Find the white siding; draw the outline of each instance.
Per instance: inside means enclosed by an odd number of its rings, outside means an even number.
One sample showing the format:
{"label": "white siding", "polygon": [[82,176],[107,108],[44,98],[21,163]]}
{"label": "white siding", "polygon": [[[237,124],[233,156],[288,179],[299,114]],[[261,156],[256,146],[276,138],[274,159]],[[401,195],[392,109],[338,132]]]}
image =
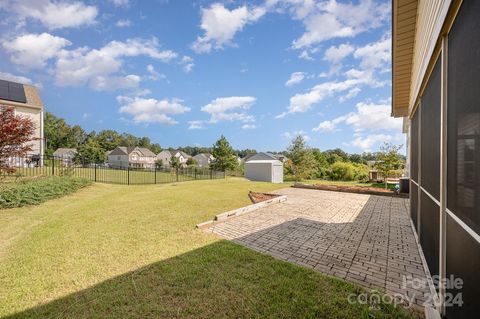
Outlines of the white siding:
{"label": "white siding", "polygon": [[15,114],[32,120],[35,126],[35,130],[33,136],[34,140],[28,144],[30,144],[32,148],[31,154],[41,154],[42,152],[43,133],[42,130],[42,110],[32,108],[15,106]]}
{"label": "white siding", "polygon": [[445,19],[448,8],[452,0],[425,0],[419,2],[416,28],[414,52],[412,70],[412,78],[410,92],[410,111],[414,105],[416,100],[429,62],[432,56],[436,42],[437,42],[441,28]]}
{"label": "white siding", "polygon": [[252,181],[260,181],[274,183],[283,183],[283,164],[279,161],[253,161],[251,162],[245,162],[245,177]]}

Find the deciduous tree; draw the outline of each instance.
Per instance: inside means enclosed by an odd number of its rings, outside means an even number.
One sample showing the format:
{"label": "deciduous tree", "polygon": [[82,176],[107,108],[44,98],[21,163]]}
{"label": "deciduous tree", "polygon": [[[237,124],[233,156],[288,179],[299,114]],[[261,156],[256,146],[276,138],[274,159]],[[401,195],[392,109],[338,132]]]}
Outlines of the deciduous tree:
{"label": "deciduous tree", "polygon": [[395,145],[388,142],[385,142],[381,148],[377,155],[377,161],[375,165],[378,171],[382,173],[385,181],[385,187],[387,187],[387,179],[392,171],[400,168],[402,164],[402,158],[398,151],[402,148],[402,145]]}
{"label": "deciduous tree", "polygon": [[13,107],[5,106],[0,105],[0,170],[11,172],[15,169],[9,166],[9,158],[17,156],[25,156],[28,152],[33,150],[28,142],[32,141],[35,128],[33,121],[31,119],[15,114]]}
{"label": "deciduous tree", "polygon": [[287,164],[294,177],[295,181],[301,181],[302,179],[309,178],[315,166],[315,160],[311,150],[307,146],[304,137],[300,135],[292,140],[291,144],[288,148],[288,160]]}

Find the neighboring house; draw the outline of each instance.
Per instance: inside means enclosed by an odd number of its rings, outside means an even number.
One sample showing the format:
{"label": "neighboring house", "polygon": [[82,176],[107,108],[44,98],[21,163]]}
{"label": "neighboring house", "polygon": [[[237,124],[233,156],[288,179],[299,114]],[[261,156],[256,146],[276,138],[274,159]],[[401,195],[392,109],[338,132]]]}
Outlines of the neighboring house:
{"label": "neighboring house", "polygon": [[54,157],[59,160],[63,161],[64,164],[72,164],[75,157],[77,154],[77,149],[73,148],[58,148],[53,154]]}
{"label": "neighboring house", "polygon": [[214,161],[214,157],[211,154],[207,153],[201,153],[194,156],[193,157],[193,158],[196,162],[198,167],[207,167]]}
{"label": "neighboring house", "polygon": [[[16,114],[31,119],[34,123],[35,129],[32,141],[30,143],[32,150],[28,155],[29,159],[33,159],[36,165],[43,165],[44,145],[44,125],[43,121],[44,107],[37,88],[31,85],[24,84],[1,80],[0,81],[0,105],[10,106],[14,108]],[[21,166],[25,165],[24,161],[15,159],[15,163],[11,163],[17,166]]]}
{"label": "neighboring house", "polygon": [[146,148],[136,147],[117,147],[109,153],[108,158],[108,163],[110,167],[117,168],[125,168],[129,167],[134,168],[155,168],[155,163],[157,158],[155,154]]}
{"label": "neighboring house", "polygon": [[392,116],[404,118],[404,131],[407,135],[408,162],[410,178],[410,199],[409,204],[411,219],[419,239],[429,272],[437,282],[446,283],[437,287],[439,295],[443,297],[436,307],[444,318],[478,318],[480,310],[478,299],[480,295],[480,78],[480,0],[415,1],[411,0],[394,0],[393,5],[392,27]]}
{"label": "neighboring house", "polygon": [[162,163],[161,166],[166,168],[170,167],[170,163],[172,156],[171,152],[168,150],[164,150],[162,151],[156,155],[156,161]]}
{"label": "neighboring house", "polygon": [[171,166],[170,165],[172,157],[176,157],[178,158],[182,168],[187,166],[187,161],[190,157],[189,155],[182,151],[176,150],[164,150],[159,153],[156,156],[157,161],[162,161],[162,166],[167,168]]}

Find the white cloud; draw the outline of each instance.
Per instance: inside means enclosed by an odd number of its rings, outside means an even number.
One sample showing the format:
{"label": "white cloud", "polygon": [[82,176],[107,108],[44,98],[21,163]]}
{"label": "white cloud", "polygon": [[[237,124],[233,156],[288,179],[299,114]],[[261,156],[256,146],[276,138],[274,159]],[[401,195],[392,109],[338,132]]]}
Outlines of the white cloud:
{"label": "white cloud", "polygon": [[254,124],[244,124],[242,127],[242,129],[247,130],[255,129],[256,127],[256,125]]}
{"label": "white cloud", "polygon": [[301,94],[297,94],[290,98],[290,103],[286,111],[277,116],[277,118],[282,118],[288,114],[297,113],[302,113],[310,110],[313,105],[318,103],[324,99],[337,93],[349,90],[357,86],[365,83],[368,79],[348,79],[343,81],[339,81],[325,82],[317,85],[312,88],[306,93]]}
{"label": "white cloud", "polygon": [[193,120],[188,122],[189,124],[188,130],[189,128],[189,130],[202,129],[203,127],[203,121],[199,120]]}
{"label": "white cloud", "polygon": [[116,6],[128,6],[130,4],[130,0],[109,0]]}
{"label": "white cloud", "polygon": [[132,74],[125,76],[100,76],[102,75],[97,76],[90,81],[90,85],[94,90],[99,91],[106,91],[122,89],[132,89],[137,87],[141,81],[140,76]]}
{"label": "white cloud", "polygon": [[227,97],[217,98],[208,104],[203,106],[201,110],[209,114],[210,114],[210,123],[216,123],[222,121],[236,121],[244,123],[250,123],[255,121],[255,118],[244,111],[248,110],[256,101],[256,98],[249,96],[233,96],[231,97]]}
{"label": "white cloud", "polygon": [[312,61],[315,59],[311,56],[309,51],[307,50],[303,50],[298,57],[301,59]]}
{"label": "white cloud", "polygon": [[292,73],[289,79],[285,84],[285,86],[292,86],[301,82],[305,78],[306,74],[305,72],[296,72]]}
{"label": "white cloud", "polygon": [[362,90],[358,87],[353,87],[355,88],[350,89],[346,95],[342,96],[339,98],[339,102],[343,103],[344,102],[357,96],[361,91]]}
{"label": "white cloud", "polygon": [[87,5],[79,1],[71,1],[67,2],[63,1],[39,0],[17,0],[13,1],[5,0],[4,7],[9,11],[14,12],[19,16],[20,20],[29,18],[30,19],[38,20],[40,22],[46,27],[52,30],[55,29],[71,27],[78,27],[84,25],[89,25],[95,23],[95,19],[98,13],[97,7],[93,6]]}
{"label": "white cloud", "polygon": [[22,76],[16,75],[6,72],[0,72],[0,79],[9,81],[16,82],[24,84],[33,84],[33,81],[29,78]]}
{"label": "white cloud", "polygon": [[306,142],[307,141],[311,139],[310,138],[303,130],[298,130],[300,131],[296,131],[288,132],[290,131],[285,132],[282,134],[284,138],[289,139],[287,140],[292,140],[298,136],[302,136]]}
{"label": "white cloud", "polygon": [[92,49],[85,47],[70,51],[62,50],[58,55],[54,72],[57,85],[62,86],[78,86],[88,84],[94,88],[99,78],[103,78],[106,82],[122,69],[123,62],[122,57],[133,57],[142,55],[165,62],[169,61],[177,56],[174,52],[167,50],[162,51],[158,49],[158,43],[156,39],[149,40],[135,39],[129,39],[124,42],[116,41],[112,41],[100,49]]}
{"label": "white cloud", "polygon": [[189,56],[183,56],[180,62],[180,63],[182,66],[184,72],[189,73],[193,70],[194,64],[195,66],[193,58]]}
{"label": "white cloud", "polygon": [[348,44],[342,44],[337,47],[333,46],[332,46],[326,50],[324,56],[324,60],[328,61],[335,64],[339,63],[342,60],[349,55],[354,51],[354,47]]}
{"label": "white cloud", "polygon": [[310,5],[305,8],[304,1],[286,1],[297,7],[302,4],[305,9],[302,15],[299,15],[296,10],[294,17],[303,21],[306,30],[304,34],[293,42],[293,47],[297,49],[303,49],[330,39],[335,38],[353,37],[360,33],[379,26],[389,18],[390,5],[386,4],[380,4],[376,3],[371,0],[361,0],[358,4],[346,3],[340,3],[335,0],[330,0],[321,2],[316,5]]}
{"label": "white cloud", "polygon": [[214,49],[220,49],[227,45],[233,45],[232,41],[236,33],[242,30],[246,24],[255,22],[259,19],[266,13],[266,9],[261,7],[248,7],[244,5],[234,9],[230,10],[219,3],[213,3],[210,7],[202,9],[201,27],[204,31],[204,35],[197,37],[196,41],[192,44],[192,49],[198,53],[207,53]]}
{"label": "white cloud", "polygon": [[391,57],[391,37],[385,37],[377,42],[371,43],[363,47],[357,48],[353,54],[355,58],[360,59],[360,68],[369,70],[386,68],[390,67]]}
{"label": "white cloud", "polygon": [[386,141],[390,141],[392,140],[392,136],[391,135],[381,134],[370,134],[365,137],[359,136],[356,137],[350,144],[355,147],[357,147],[361,149],[366,152],[371,151],[371,150],[374,145],[382,143]]}
{"label": "white cloud", "polygon": [[11,61],[26,68],[44,68],[46,64],[46,61],[57,56],[64,47],[71,45],[71,42],[66,39],[46,33],[40,34],[27,34],[19,36],[12,40],[6,40],[3,42],[3,46],[7,52],[11,54]]}
{"label": "white cloud", "polygon": [[121,106],[119,110],[121,113],[125,113],[133,116],[133,121],[136,123],[153,123],[170,124],[170,125],[178,123],[171,115],[183,114],[191,110],[190,108],[183,105],[183,101],[178,99],[171,99],[157,100],[153,98],[145,98],[135,97],[133,98],[125,96],[118,96],[117,100]]}
{"label": "white cloud", "polygon": [[336,125],[335,121],[323,121],[316,127],[312,129],[312,131],[319,132],[331,132],[335,130],[336,130]]}
{"label": "white cloud", "polygon": [[355,112],[351,112],[345,115],[335,118],[334,120],[321,122],[313,131],[331,131],[335,130],[338,124],[343,123],[353,128],[355,132],[386,130],[400,131],[402,127],[402,119],[391,117],[391,106],[387,104],[382,104],[366,103],[360,102],[362,103],[357,103]]}
{"label": "white cloud", "polygon": [[157,72],[152,64],[148,64],[150,65],[147,65],[147,71],[149,74],[148,78],[151,80],[155,81],[159,79],[165,79],[166,77],[165,75],[158,72]]}
{"label": "white cloud", "polygon": [[129,27],[133,24],[132,23],[129,19],[121,19],[117,21],[115,25],[118,27]]}

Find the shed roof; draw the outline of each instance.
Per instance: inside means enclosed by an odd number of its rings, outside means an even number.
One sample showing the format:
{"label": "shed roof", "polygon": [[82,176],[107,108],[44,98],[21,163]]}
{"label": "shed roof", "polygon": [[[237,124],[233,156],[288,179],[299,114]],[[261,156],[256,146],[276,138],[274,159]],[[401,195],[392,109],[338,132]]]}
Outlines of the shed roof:
{"label": "shed roof", "polygon": [[258,153],[250,157],[246,162],[247,163],[269,163],[276,162],[281,163],[274,155],[269,153],[263,152],[259,153]]}

